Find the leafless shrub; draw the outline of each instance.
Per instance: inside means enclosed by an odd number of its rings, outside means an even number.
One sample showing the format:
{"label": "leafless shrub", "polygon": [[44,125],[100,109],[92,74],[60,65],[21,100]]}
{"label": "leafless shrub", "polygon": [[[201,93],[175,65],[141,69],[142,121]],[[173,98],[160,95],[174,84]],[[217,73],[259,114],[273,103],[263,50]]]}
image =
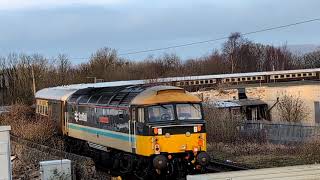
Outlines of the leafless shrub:
{"label": "leafless shrub", "polygon": [[34,109],[28,106],[20,104],[16,104],[11,107],[8,113],[6,113],[0,116],[0,124],[3,125],[10,125],[12,129],[11,133],[16,136],[33,141],[33,142],[42,143],[46,142],[49,139],[55,134],[54,129],[54,123],[47,118],[34,115]]}
{"label": "leafless shrub", "polygon": [[289,95],[285,95],[279,99],[279,104],[278,102],[277,107],[281,120],[289,122],[301,122],[307,118],[308,116],[308,111],[303,101],[300,97],[297,97],[292,95],[288,96]]}
{"label": "leafless shrub", "polygon": [[303,154],[308,157],[314,158],[318,158],[319,160],[320,156],[320,139],[318,137],[314,137],[316,138],[313,138],[308,141],[302,145],[300,146],[300,150],[302,153]]}
{"label": "leafless shrub", "polygon": [[207,133],[208,141],[211,142],[235,142],[239,136],[239,127],[241,123],[241,118],[233,117],[232,117],[231,113],[228,112],[228,110],[215,108],[211,108],[207,107],[208,108],[204,108],[205,117],[207,122]]}

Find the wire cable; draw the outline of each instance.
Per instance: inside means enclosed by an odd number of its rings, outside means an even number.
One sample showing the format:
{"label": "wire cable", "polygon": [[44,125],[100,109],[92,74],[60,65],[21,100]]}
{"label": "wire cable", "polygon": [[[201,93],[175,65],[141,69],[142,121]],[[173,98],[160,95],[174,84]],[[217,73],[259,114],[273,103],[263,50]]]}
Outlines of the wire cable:
{"label": "wire cable", "polygon": [[[171,45],[173,46],[162,47],[150,49],[141,50],[125,52],[117,54],[120,56],[138,54],[145,53],[171,49],[176,48],[184,47],[189,46],[200,44],[209,43],[218,41],[222,40],[227,39],[230,37],[228,36],[223,36],[225,37],[220,37],[218,38],[200,41],[196,41],[183,44]],[[269,31],[280,29],[282,29],[295,26],[312,22],[319,21],[320,21],[320,18],[313,18],[315,19],[310,19],[302,21],[300,21],[288,24],[277,26],[266,28],[261,29],[253,31],[242,33],[239,34],[243,36]],[[89,57],[77,57],[73,58],[68,58],[71,59],[78,60],[89,59]]]}
{"label": "wire cable", "polygon": [[[188,43],[170,46],[158,48],[142,50],[127,52],[123,53],[119,53],[119,55],[127,55],[138,54],[142,53],[158,51],[176,48],[188,46],[192,46],[193,45],[206,43],[218,41],[226,39],[230,38],[228,37],[230,36],[225,36],[219,38],[201,41],[197,41]],[[281,29],[290,27],[302,24],[310,23],[311,22],[320,21],[320,18],[313,18],[315,19],[311,19],[297,22],[289,24],[278,26],[266,28],[249,32],[243,33],[241,33],[239,34],[244,36],[258,33],[275,30],[277,29]]]}

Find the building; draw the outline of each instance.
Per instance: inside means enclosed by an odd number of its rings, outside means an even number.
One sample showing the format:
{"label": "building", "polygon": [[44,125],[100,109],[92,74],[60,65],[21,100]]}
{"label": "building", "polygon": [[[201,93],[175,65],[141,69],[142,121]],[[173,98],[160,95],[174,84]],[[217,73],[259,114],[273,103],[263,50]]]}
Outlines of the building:
{"label": "building", "polygon": [[[270,120],[275,121],[281,121],[278,110],[276,107],[278,99],[286,95],[300,98],[303,102],[305,106],[305,111],[308,115],[307,118],[302,120],[302,122],[313,125],[320,123],[320,82],[316,81],[297,81],[299,82],[294,82],[272,83],[260,85],[258,84],[247,85],[245,89],[246,95],[250,99],[254,99],[259,100],[266,103],[268,107],[267,111],[270,112]],[[217,90],[204,91],[200,92],[204,100],[213,102],[222,101],[234,101],[235,99],[239,99],[238,86],[234,86],[223,89]]]}

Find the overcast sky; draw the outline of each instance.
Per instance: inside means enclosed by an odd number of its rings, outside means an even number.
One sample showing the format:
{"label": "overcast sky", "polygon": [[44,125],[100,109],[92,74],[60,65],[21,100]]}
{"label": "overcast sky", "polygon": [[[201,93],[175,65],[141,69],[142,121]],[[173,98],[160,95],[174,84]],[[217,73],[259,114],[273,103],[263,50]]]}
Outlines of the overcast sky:
{"label": "overcast sky", "polygon": [[[320,6],[320,0],[280,0],[199,0],[195,1],[181,0],[139,0],[133,1],[123,0],[0,0],[0,55],[4,56],[11,52],[40,53],[46,56],[55,56],[59,53],[64,53],[72,57],[88,57],[100,47],[109,47],[117,49],[119,53],[155,48],[216,38],[228,35],[232,32],[246,32],[273,26],[278,26],[308,19],[320,18],[319,10]],[[286,44],[320,44],[320,21],[285,29],[266,32],[248,36],[248,38],[256,42],[277,45]],[[164,52],[175,53],[184,58],[201,56],[210,53],[212,49],[221,47],[223,41],[169,50]],[[136,60],[142,59],[151,54],[158,55],[165,51],[144,54],[130,55],[124,57]],[[72,60],[76,63],[85,60]]]}

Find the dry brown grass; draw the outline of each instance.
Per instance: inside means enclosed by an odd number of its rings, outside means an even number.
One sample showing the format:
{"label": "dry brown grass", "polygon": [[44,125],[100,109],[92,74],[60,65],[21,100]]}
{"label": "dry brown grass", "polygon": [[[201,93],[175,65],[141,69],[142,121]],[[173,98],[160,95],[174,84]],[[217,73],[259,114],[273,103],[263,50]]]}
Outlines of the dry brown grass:
{"label": "dry brown grass", "polygon": [[240,119],[232,118],[229,112],[224,110],[212,108],[205,108],[205,112],[207,123],[207,132],[208,148],[207,150],[214,158],[222,160],[229,160],[257,168],[272,167],[307,164],[320,163],[320,137],[316,137],[304,143],[287,145],[275,144],[267,143],[265,136],[255,133],[246,134],[240,133],[239,127],[242,122]]}
{"label": "dry brown grass", "polygon": [[311,164],[320,162],[320,139],[314,139],[302,144],[290,145],[286,145],[263,143],[221,143],[212,143],[208,144],[208,150],[213,156],[213,157],[221,160],[225,160],[227,159],[236,162],[244,164],[257,168],[274,167],[294,165]]}
{"label": "dry brown grass", "polygon": [[30,140],[37,143],[43,143],[45,142],[49,139],[55,134],[54,129],[54,123],[47,118],[35,115],[34,110],[34,109],[26,105],[20,104],[16,104],[12,106],[11,107],[8,113],[7,113],[0,115],[0,125],[10,125],[12,130],[11,133],[16,136],[26,139]]}

